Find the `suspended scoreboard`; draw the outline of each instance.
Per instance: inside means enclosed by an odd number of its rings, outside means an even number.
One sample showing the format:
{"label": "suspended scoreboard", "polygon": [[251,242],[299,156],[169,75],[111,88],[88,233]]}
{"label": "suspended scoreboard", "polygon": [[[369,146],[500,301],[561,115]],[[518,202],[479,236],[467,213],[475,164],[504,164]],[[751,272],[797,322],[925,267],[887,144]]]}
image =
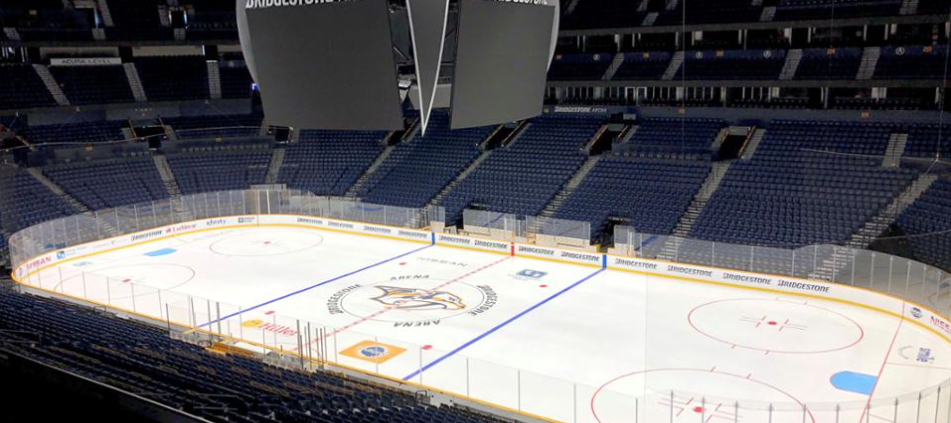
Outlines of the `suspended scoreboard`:
{"label": "suspended scoreboard", "polygon": [[557,0],[533,0],[527,3],[487,0],[360,0],[338,1],[302,0],[237,0],[239,32],[245,57],[254,80],[259,86],[266,115],[271,124],[302,128],[366,130],[396,130],[404,127],[404,101],[419,109],[424,131],[433,107],[450,107],[452,128],[465,128],[526,119],[541,114],[547,70],[553,53],[557,28]]}

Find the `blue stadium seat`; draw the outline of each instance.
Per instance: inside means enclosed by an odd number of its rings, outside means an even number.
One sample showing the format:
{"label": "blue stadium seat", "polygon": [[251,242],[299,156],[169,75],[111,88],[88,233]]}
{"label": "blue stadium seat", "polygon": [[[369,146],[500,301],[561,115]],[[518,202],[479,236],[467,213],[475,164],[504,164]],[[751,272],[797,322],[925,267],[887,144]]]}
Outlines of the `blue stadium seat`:
{"label": "blue stadium seat", "polygon": [[897,226],[901,229],[913,251],[917,260],[945,269],[951,268],[951,235],[948,231],[951,227],[951,179],[941,179],[936,182],[902,213],[897,220]]}
{"label": "blue stadium seat", "polygon": [[186,152],[167,155],[168,162],[183,194],[192,194],[206,192],[248,189],[252,184],[263,184],[272,154],[269,148],[254,146],[247,148],[235,150],[216,150],[205,152]]}
{"label": "blue stadium seat", "polygon": [[915,180],[915,171],[896,168],[882,168],[881,162],[888,145],[891,126],[850,122],[794,121],[778,120],[772,122],[753,158],[733,164],[691,231],[690,237],[732,243],[792,248],[806,245],[844,242]]}
{"label": "blue stadium seat", "polygon": [[551,200],[563,187],[585,161],[586,156],[582,149],[597,132],[605,121],[605,117],[596,115],[551,114],[532,119],[530,126],[524,130],[510,146],[497,149],[442,200],[441,205],[446,208],[447,222],[456,222],[466,207],[478,207],[493,211],[533,216],[538,215]]}
{"label": "blue stadium seat", "polygon": [[5,212],[3,218],[4,228],[11,233],[42,222],[75,214],[76,210],[60,197],[55,194],[23,169],[17,169],[12,176],[11,196],[2,203]]}
{"label": "blue stadium seat", "polygon": [[558,54],[553,59],[548,74],[548,79],[553,81],[570,80],[600,80],[603,76],[612,62],[614,55],[610,54]]}
{"label": "blue stadium seat", "polygon": [[67,97],[71,104],[80,105],[115,103],[131,103],[135,101],[128,79],[122,66],[109,65],[92,67],[86,66],[50,66],[49,69]]}
{"label": "blue stadium seat", "polygon": [[432,406],[420,401],[410,392],[391,388],[355,377],[328,371],[309,373],[269,366],[258,359],[237,354],[212,353],[200,346],[171,339],[166,330],[57,301],[0,290],[0,341],[8,348],[52,366],[61,368],[161,400],[165,404],[211,420],[250,423],[290,422],[295,423],[502,423],[502,420],[453,406]]}
{"label": "blue stadium seat", "polygon": [[260,133],[263,119],[263,115],[259,114],[233,115],[223,115],[187,116],[163,118],[161,122],[173,128],[180,139],[213,138],[252,137]]}
{"label": "blue stadium seat", "polygon": [[443,111],[436,111],[431,116],[425,136],[418,134],[408,142],[397,145],[392,153],[370,178],[358,195],[370,203],[393,205],[407,207],[422,207],[432,199],[482,153],[476,145],[487,137],[495,127],[484,127],[450,131],[448,114]]}
{"label": "blue stadium seat", "polygon": [[858,48],[835,48],[833,49],[804,49],[802,57],[794,78],[798,80],[854,80],[861,64],[862,50]]}
{"label": "blue stadium seat", "polygon": [[647,118],[638,121],[638,128],[630,140],[625,144],[616,145],[613,150],[618,153],[646,157],[668,159],[710,159],[713,154],[711,147],[722,128],[726,127],[726,122],[721,119],[689,118]]}
{"label": "blue stadium seat", "polygon": [[0,64],[0,91],[3,95],[1,109],[20,109],[56,106],[56,102],[34,68],[30,65],[16,64]]}
{"label": "blue stadium seat", "polygon": [[752,80],[775,80],[779,78],[786,59],[786,52],[782,50],[742,50],[726,51],[720,50],[708,51],[686,51],[684,62],[674,77],[674,80],[684,78],[694,80],[729,80],[733,79]]}
{"label": "blue stadium seat", "polygon": [[48,166],[43,169],[45,175],[62,187],[68,193],[92,210],[96,210],[153,201],[168,198],[167,192],[150,155],[127,158],[82,162],[60,165]]}
{"label": "blue stadium seat", "polygon": [[168,57],[137,57],[134,61],[147,96],[150,101],[203,100],[210,98],[208,81],[207,64],[206,59],[201,56],[170,56]]}
{"label": "blue stadium seat", "polygon": [[382,143],[386,133],[381,131],[342,131],[320,130],[301,130],[299,142],[286,146],[284,162],[277,181],[290,187],[305,190],[320,195],[343,196],[379,155],[384,147]]}
{"label": "blue stadium seat", "polygon": [[641,159],[622,157],[603,157],[582,182],[564,202],[554,217],[571,220],[591,222],[592,240],[602,231],[609,217],[618,218],[642,233],[666,235],[671,233],[710,171],[710,162],[696,161],[676,161]]}

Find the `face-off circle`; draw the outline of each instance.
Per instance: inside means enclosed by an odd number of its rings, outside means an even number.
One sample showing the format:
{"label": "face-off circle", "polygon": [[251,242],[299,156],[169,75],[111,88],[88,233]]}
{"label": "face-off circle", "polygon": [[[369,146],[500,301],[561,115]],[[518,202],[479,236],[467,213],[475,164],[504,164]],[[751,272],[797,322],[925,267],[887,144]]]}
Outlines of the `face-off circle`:
{"label": "face-off circle", "polygon": [[[607,382],[597,389],[591,399],[590,408],[595,420],[600,423],[632,422],[631,397],[639,398],[641,421],[669,421],[672,413],[674,421],[697,422],[704,415],[706,422],[765,421],[769,413],[768,408],[755,409],[742,407],[742,404],[779,404],[796,405],[797,412],[789,414],[798,422],[806,420],[816,422],[810,410],[804,417],[800,412],[803,403],[778,387],[755,379],[750,375],[738,375],[719,371],[685,368],[667,368],[639,371],[622,375]],[[738,400],[741,405],[738,411],[735,405]]]}
{"label": "face-off circle", "polygon": [[472,309],[480,307],[485,303],[486,295],[482,289],[462,282],[448,283],[444,280],[430,278],[396,277],[389,280],[377,282],[347,292],[339,298],[339,309],[357,318],[375,321],[397,323],[431,322],[466,314]]}
{"label": "face-off circle", "polygon": [[715,301],[698,306],[689,312],[688,319],[691,326],[706,337],[729,345],[733,348],[740,348],[773,353],[806,354],[824,353],[842,350],[854,346],[864,337],[864,331],[858,323],[843,314],[812,304],[774,299],[733,299]]}
{"label": "face-off circle", "polygon": [[[172,290],[180,287],[192,281],[196,274],[193,268],[183,265],[168,263],[151,263],[149,264],[133,264],[116,266],[99,269],[86,273],[85,276],[78,274],[65,279],[64,283],[73,285],[84,278],[87,286],[93,287],[101,286],[107,280],[111,286],[119,286],[129,284],[149,287],[140,294],[149,295],[154,293],[156,289],[162,291]],[[132,295],[120,295],[109,298],[105,297],[99,298],[91,297],[88,299],[99,301],[129,299]]]}
{"label": "face-off circle", "polygon": [[291,233],[268,233],[248,232],[221,239],[211,244],[208,248],[216,254],[235,257],[258,257],[271,256],[301,252],[320,245],[325,239],[320,235],[311,231],[300,231]]}

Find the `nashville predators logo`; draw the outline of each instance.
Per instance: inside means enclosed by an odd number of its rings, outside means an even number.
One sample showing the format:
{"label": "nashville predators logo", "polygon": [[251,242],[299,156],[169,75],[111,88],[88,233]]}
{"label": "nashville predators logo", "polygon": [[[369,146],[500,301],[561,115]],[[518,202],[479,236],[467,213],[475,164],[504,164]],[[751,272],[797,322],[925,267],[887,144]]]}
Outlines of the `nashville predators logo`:
{"label": "nashville predators logo", "polygon": [[432,291],[421,289],[406,288],[389,286],[375,286],[383,292],[378,296],[371,299],[380,303],[403,310],[415,311],[444,310],[460,310],[466,308],[462,298],[452,293],[444,291]]}

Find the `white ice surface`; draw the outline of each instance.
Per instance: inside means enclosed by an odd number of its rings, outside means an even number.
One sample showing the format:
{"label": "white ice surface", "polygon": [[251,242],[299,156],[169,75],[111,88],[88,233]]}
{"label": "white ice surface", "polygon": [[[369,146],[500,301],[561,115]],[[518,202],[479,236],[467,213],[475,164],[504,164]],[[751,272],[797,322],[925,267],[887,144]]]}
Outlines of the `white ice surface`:
{"label": "white ice surface", "polygon": [[[313,340],[303,351],[315,355],[317,326],[326,328],[329,360],[400,379],[427,365],[426,371],[410,380],[443,390],[562,421],[625,423],[667,421],[742,421],[802,422],[804,407],[806,421],[840,422],[893,421],[897,397],[899,421],[928,421],[947,421],[947,406],[936,404],[937,392],[923,398],[926,417],[919,416],[917,392],[951,378],[951,347],[919,327],[873,310],[844,304],[635,274],[559,263],[318,230],[254,227],[188,234],[77,260],[35,275],[28,283],[187,324],[196,324],[251,341],[296,351],[298,322]],[[373,341],[407,349],[381,365],[339,353],[362,341]],[[835,388],[829,378],[842,370],[880,377],[871,396]],[[930,349],[929,361],[918,356],[922,348]]]}

